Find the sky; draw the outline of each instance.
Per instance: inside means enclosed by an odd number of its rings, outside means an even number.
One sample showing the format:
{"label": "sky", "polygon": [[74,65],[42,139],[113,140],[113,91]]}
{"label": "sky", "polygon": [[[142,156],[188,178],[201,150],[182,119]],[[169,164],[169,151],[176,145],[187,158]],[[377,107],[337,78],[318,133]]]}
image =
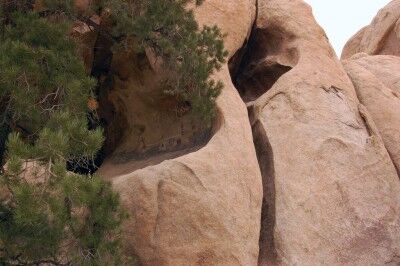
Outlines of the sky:
{"label": "sky", "polygon": [[350,38],[359,30],[363,27],[370,24],[370,23],[380,9],[390,2],[390,0],[304,0],[312,6],[314,15],[321,26],[323,27],[329,38],[331,43],[339,57],[343,47]]}

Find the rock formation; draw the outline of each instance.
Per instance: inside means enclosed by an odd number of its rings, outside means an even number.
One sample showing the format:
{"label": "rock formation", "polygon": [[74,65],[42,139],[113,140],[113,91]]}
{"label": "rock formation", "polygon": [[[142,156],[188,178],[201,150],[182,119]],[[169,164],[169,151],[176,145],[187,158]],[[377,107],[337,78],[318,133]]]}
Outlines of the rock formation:
{"label": "rock formation", "polygon": [[355,87],[359,99],[366,107],[373,119],[382,137],[386,147],[397,169],[397,172],[400,173],[400,119],[400,57],[392,56],[369,56],[365,54],[359,54],[358,57],[344,62],[345,68]]}
{"label": "rock formation", "polygon": [[[217,25],[227,34],[226,45],[229,52],[229,64],[224,65],[214,78],[223,81],[224,89],[217,102],[218,116],[211,129],[184,112],[166,112],[177,104],[155,90],[157,80],[168,72],[152,60],[151,50],[139,55],[111,52],[109,42],[99,35],[95,45],[90,37],[88,61],[93,61],[92,74],[100,79],[100,104],[107,131],[107,156],[99,171],[118,191],[129,215],[123,229],[126,253],[137,256],[142,265],[337,265],[399,265],[400,261],[400,181],[396,169],[400,170],[400,99],[400,42],[400,1],[396,0],[380,11],[376,19],[348,42],[342,57],[350,60],[340,62],[333,51],[324,32],[314,20],[310,7],[301,0],[207,0],[194,12],[200,24]],[[387,53],[393,56],[367,56]]]}
{"label": "rock formation", "polygon": [[[131,131],[125,131],[114,153],[103,165],[99,172],[113,182],[115,189],[119,192],[130,216],[129,220],[124,227],[125,240],[128,253],[137,255],[140,262],[145,265],[256,265],[258,258],[258,245],[260,226],[262,188],[260,171],[258,165],[246,107],[232,83],[227,64],[214,77],[223,81],[225,86],[217,104],[219,113],[210,136],[201,147],[177,151],[157,150],[167,158],[173,158],[160,163],[159,156],[145,152],[146,167],[138,166],[134,159],[121,161],[111,159],[129,148],[136,155],[138,151],[134,145],[129,146],[129,139],[135,138]],[[125,64],[116,56],[113,60],[111,67],[117,67],[118,81],[108,96],[113,97],[120,93],[125,93],[123,97],[118,97],[119,110],[125,109],[125,114],[130,116],[124,125],[126,129],[139,120],[147,123],[143,133],[156,135],[162,132],[167,139],[175,135],[186,141],[186,134],[191,134],[190,129],[186,130],[188,121],[183,118],[170,117],[168,121],[163,122],[151,114],[159,114],[165,111],[159,109],[163,100],[156,100],[155,104],[151,103],[152,98],[145,98],[141,105],[142,110],[130,102],[135,96],[152,96],[150,92],[138,87],[140,72],[146,85],[154,80],[154,72],[160,71],[150,67],[137,68],[138,64]],[[250,32],[255,15],[255,1],[249,0],[215,1],[206,2],[195,12],[200,23],[218,24],[222,31],[229,33],[226,40],[226,46],[231,55],[239,49]],[[158,149],[162,146],[162,137],[154,135],[153,139]],[[158,123],[162,123],[160,128],[154,128]]]}
{"label": "rock formation", "polygon": [[[264,94],[249,103],[251,122],[256,133],[262,132],[266,140],[274,171],[269,171],[264,180],[274,180],[274,202],[263,203],[274,207],[274,229],[261,231],[261,240],[270,238],[266,233],[274,232],[273,245],[265,244],[266,248],[273,246],[276,250],[260,250],[260,265],[278,264],[291,265],[344,265],[379,264],[397,257],[400,246],[399,214],[400,210],[400,183],[394,167],[371,116],[359,102],[353,86],[333,52],[324,33],[314,20],[309,7],[300,1],[259,1],[256,29],[258,34],[255,54],[264,56],[256,58],[257,62],[290,67],[272,86],[266,81]],[[273,68],[265,68],[259,79],[258,86],[263,86],[263,78],[276,75]],[[254,82],[242,85],[247,90],[254,89]],[[270,166],[271,162],[260,161],[261,166],[264,162]],[[249,63],[248,67],[253,68],[254,63]]]}
{"label": "rock formation", "polygon": [[363,28],[348,41],[343,50],[342,55],[342,59],[348,59],[354,54],[362,52],[371,55],[375,55],[379,54],[384,55],[393,55],[400,56],[400,1],[396,0],[392,0],[388,5],[381,9],[370,25]]}

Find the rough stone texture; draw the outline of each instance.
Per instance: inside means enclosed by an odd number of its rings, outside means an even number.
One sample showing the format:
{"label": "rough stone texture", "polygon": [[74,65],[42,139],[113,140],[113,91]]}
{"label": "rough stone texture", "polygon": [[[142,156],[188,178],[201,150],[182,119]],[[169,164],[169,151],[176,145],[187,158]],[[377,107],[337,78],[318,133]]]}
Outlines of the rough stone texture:
{"label": "rough stone texture", "polygon": [[[155,158],[160,162],[166,158],[197,149],[208,141],[210,137],[210,129],[202,125],[200,120],[187,112],[187,108],[173,97],[165,95],[160,88],[160,80],[169,73],[153,65],[153,57],[126,52],[120,52],[113,55],[111,67],[111,77],[107,77],[102,87],[109,86],[106,96],[100,95],[100,102],[107,101],[101,105],[109,107],[100,110],[100,116],[107,121],[107,140],[106,147],[107,153],[113,152],[106,163],[125,165],[128,172],[147,165],[156,163]],[[123,172],[115,172],[111,175],[120,174]],[[105,166],[102,168],[104,174]],[[109,81],[113,82],[109,85]],[[135,161],[135,165],[131,161]],[[111,167],[110,169],[117,170]]]}
{"label": "rough stone texture", "polygon": [[384,84],[394,92],[400,93],[400,69],[399,67],[400,57],[387,55],[368,56],[367,54],[360,53],[352,57],[350,61],[354,61],[373,74]]}
{"label": "rough stone texture", "polygon": [[[151,157],[147,159],[147,167],[137,171],[138,165],[121,164],[108,160],[99,172],[113,183],[130,215],[129,219],[124,226],[124,234],[127,252],[138,256],[141,263],[145,265],[256,265],[258,257],[258,241],[259,237],[262,190],[261,178],[246,109],[231,81],[227,65],[214,77],[223,81],[225,86],[223,91],[217,102],[219,114],[210,139],[201,149],[194,152],[186,151],[186,154],[175,154],[174,159],[162,161]],[[255,14],[255,0],[239,0],[223,1],[211,0],[205,2],[196,12],[196,16],[201,23],[217,24],[227,34],[226,45],[231,55],[242,46],[251,29]],[[132,89],[129,84],[134,84],[134,78],[138,73],[127,67],[126,77],[122,75],[121,84],[129,85],[125,89]],[[120,104],[130,116],[132,105],[124,104],[124,98],[120,98]],[[129,117],[125,126],[130,127]],[[124,74],[121,67],[119,74]],[[163,128],[167,133],[169,128]],[[113,64],[117,62],[115,57]]]}
{"label": "rough stone texture", "polygon": [[368,26],[365,26],[360,30],[353,36],[351,38],[345,45],[342,51],[341,58],[343,59],[350,58],[351,56],[356,54],[359,53],[360,47],[360,45],[363,39],[363,37],[365,33],[368,29]]}
{"label": "rough stone texture", "polygon": [[[354,87],[332,50],[322,29],[316,24],[309,6],[298,0],[259,0],[257,25],[258,40],[266,40],[256,46],[258,55],[264,54],[264,61],[268,62],[267,66],[275,65],[288,66],[292,69],[280,76],[269,90],[270,84],[266,83],[268,91],[252,102],[248,103],[253,129],[256,134],[265,146],[264,150],[257,148],[264,181],[274,182],[273,192],[275,197],[264,198],[264,211],[274,212],[262,215],[269,218],[263,224],[259,265],[369,265],[396,264],[400,255],[400,183],[396,171],[372,118],[364,106],[359,103]],[[264,76],[275,76],[269,73],[265,71]],[[244,90],[253,90],[251,85]],[[250,68],[258,64],[249,63]],[[264,82],[260,74],[259,83]],[[272,239],[268,232],[274,232]]]}
{"label": "rough stone texture", "polygon": [[380,10],[369,26],[365,27],[352,38],[348,42],[345,46],[342,53],[342,59],[348,59],[354,54],[362,52],[371,55],[375,55],[379,54],[384,55],[393,55],[400,56],[400,0],[392,0],[387,6]]}
{"label": "rough stone texture", "polygon": [[352,81],[355,86],[358,97],[361,103],[366,106],[374,121],[382,137],[386,147],[399,174],[400,170],[400,110],[400,57],[392,56],[368,56],[364,54],[366,56],[356,58],[353,60],[344,61],[345,68]]}

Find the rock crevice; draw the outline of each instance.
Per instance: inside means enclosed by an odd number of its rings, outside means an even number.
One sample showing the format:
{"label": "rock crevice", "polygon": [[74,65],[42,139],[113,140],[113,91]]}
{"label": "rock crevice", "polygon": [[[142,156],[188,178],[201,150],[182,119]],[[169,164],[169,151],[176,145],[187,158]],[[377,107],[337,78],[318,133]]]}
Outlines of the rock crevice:
{"label": "rock crevice", "polygon": [[[243,101],[248,106],[249,122],[252,128],[253,140],[258,162],[262,177],[263,197],[261,215],[261,224],[259,246],[259,265],[276,265],[278,258],[274,240],[275,220],[275,173],[274,166],[273,151],[264,128],[254,115],[254,103],[257,99],[265,94],[279,79],[282,76],[291,70],[298,62],[297,52],[295,48],[285,50],[284,36],[279,29],[266,29],[258,28],[256,19],[249,36],[246,40],[243,46],[230,60],[229,65],[231,78]],[[281,54],[282,49],[286,51]]]}

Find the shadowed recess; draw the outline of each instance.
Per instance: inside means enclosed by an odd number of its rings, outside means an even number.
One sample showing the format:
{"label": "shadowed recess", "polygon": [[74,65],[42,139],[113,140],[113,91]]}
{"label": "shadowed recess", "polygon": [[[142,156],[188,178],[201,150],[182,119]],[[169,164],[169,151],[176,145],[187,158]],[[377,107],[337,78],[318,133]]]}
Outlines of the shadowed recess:
{"label": "shadowed recess", "polygon": [[[232,80],[240,95],[244,102],[250,104],[269,91],[273,86],[282,76],[290,71],[298,62],[298,57],[297,50],[290,47],[291,36],[287,37],[284,31],[276,27],[266,28],[257,28],[254,26],[249,38],[244,44],[242,48],[235,54],[229,62],[229,67]],[[257,157],[262,177],[263,191],[263,197],[261,215],[261,226],[259,244],[259,265],[276,265],[277,255],[274,238],[275,218],[275,175],[273,155],[273,151],[264,128],[258,120],[252,125],[253,139]],[[248,110],[251,111],[251,105]]]}

